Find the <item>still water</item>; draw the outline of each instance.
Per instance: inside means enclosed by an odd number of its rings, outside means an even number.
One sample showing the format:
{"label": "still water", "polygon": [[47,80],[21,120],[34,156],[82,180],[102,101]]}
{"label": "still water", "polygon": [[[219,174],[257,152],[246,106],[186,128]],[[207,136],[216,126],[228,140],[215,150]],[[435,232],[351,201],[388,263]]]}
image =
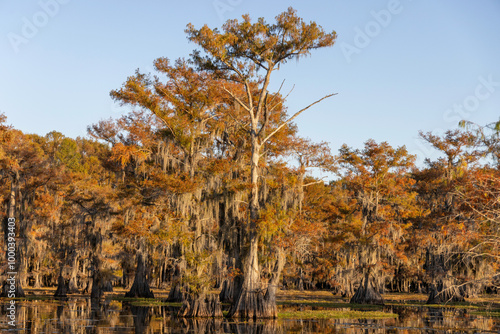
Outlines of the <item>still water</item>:
{"label": "still water", "polygon": [[500,333],[500,318],[478,312],[473,309],[462,309],[415,307],[386,307],[384,311],[396,313],[399,317],[395,319],[371,320],[343,319],[315,320],[289,320],[285,319],[249,322],[220,319],[181,319],[174,316],[178,308],[167,306],[134,306],[126,302],[108,301],[96,305],[86,298],[71,298],[63,301],[48,300],[20,301],[16,303],[16,314],[17,326],[13,328],[7,324],[7,303],[3,302],[0,314],[0,332],[25,333],[169,333],[257,333],[261,334],[282,333],[479,333]]}

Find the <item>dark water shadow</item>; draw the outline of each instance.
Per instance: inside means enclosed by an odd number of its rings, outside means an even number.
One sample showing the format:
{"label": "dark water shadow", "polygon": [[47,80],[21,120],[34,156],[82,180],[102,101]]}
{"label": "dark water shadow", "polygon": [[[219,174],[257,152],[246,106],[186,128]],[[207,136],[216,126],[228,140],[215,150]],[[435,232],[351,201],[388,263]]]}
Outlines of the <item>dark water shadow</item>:
{"label": "dark water shadow", "polygon": [[150,325],[151,315],[151,308],[147,306],[135,306],[131,305],[130,310],[133,316],[134,327],[135,331],[136,334],[142,334],[147,333],[147,329],[148,329]]}

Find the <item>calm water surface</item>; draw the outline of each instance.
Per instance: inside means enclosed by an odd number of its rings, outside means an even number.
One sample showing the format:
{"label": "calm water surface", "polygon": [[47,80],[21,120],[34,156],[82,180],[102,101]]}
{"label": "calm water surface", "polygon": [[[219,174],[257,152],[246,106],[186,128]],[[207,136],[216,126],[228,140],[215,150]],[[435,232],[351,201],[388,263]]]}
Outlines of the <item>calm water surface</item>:
{"label": "calm water surface", "polygon": [[7,303],[3,302],[0,314],[0,328],[1,332],[34,333],[200,333],[257,333],[261,334],[282,333],[500,333],[500,318],[477,314],[477,310],[469,309],[430,308],[426,307],[386,307],[384,311],[398,313],[398,319],[371,320],[343,319],[319,320],[284,320],[246,322],[223,319],[218,320],[208,319],[181,319],[173,316],[178,309],[167,306],[133,306],[126,302],[106,301],[98,305],[85,298],[71,298],[64,301],[18,301],[16,305],[17,326],[15,329],[7,325]]}

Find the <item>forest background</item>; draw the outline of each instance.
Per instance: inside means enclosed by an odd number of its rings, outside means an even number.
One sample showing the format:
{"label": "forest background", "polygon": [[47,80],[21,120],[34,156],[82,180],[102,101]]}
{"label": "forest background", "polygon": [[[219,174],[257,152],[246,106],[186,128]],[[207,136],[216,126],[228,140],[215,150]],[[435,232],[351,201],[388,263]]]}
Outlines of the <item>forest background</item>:
{"label": "forest background", "polygon": [[[186,31],[189,39],[202,50],[185,59],[157,58],[151,75],[139,70],[110,95],[116,101],[131,107],[123,116],[94,123],[88,127],[89,137],[73,139],[53,130],[46,135],[26,134],[9,126],[2,114],[2,192],[4,196],[4,243],[8,243],[8,217],[18,220],[18,287],[30,285],[37,287],[58,284],[58,292],[85,291],[97,298],[118,283],[130,289],[129,295],[153,297],[149,286],[170,287],[170,300],[187,301],[185,315],[217,314],[217,300],[206,294],[210,287],[220,289],[220,299],[233,302],[232,314],[247,317],[276,316],[275,288],[328,288],[352,298],[353,302],[381,303],[384,290],[427,291],[431,300],[459,300],[471,294],[495,291],[498,241],[498,123],[461,121],[461,128],[440,133],[420,132],[420,139],[441,154],[418,165],[404,146],[396,147],[370,139],[359,150],[343,144],[336,155],[325,142],[315,143],[299,135],[294,118],[319,102],[336,99],[330,90],[290,112],[282,80],[271,87],[271,73],[289,61],[335,44],[337,36],[312,23],[307,24],[290,9],[276,17],[276,25],[244,17],[241,22],[227,21],[221,32],[189,25]],[[463,107],[471,107],[494,95],[497,84],[491,76],[480,76],[473,95],[464,97]],[[319,179],[314,169],[336,175],[329,182]],[[382,13],[397,14],[401,8],[389,3]],[[343,56],[349,60],[349,45],[341,44]],[[15,50],[16,37],[10,34],[11,45]],[[63,2],[50,8],[62,11]]]}

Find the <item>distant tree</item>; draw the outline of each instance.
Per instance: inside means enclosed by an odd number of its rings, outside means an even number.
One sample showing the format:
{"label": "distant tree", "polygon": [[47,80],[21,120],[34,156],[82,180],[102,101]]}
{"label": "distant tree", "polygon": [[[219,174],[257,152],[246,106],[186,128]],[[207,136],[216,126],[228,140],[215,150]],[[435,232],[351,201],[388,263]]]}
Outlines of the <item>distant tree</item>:
{"label": "distant tree", "polygon": [[182,163],[183,169],[193,180],[200,155],[207,146],[212,144],[215,134],[221,131],[223,124],[220,120],[221,93],[219,87],[219,82],[207,72],[200,72],[190,67],[185,60],[179,59],[172,64],[167,58],[159,58],[154,63],[157,73],[165,77],[167,81],[162,81],[160,77],[153,78],[137,71],[135,76],[130,77],[121,89],[112,91],[111,96],[117,101],[123,104],[129,104],[140,107],[153,113],[165,125],[164,135],[170,138],[183,153],[184,157]]}
{"label": "distant tree", "polygon": [[385,142],[378,144],[372,140],[368,140],[363,150],[352,150],[344,144],[340,150],[339,160],[343,173],[343,183],[356,201],[356,209],[350,223],[355,228],[356,240],[345,245],[349,247],[355,246],[357,253],[351,255],[357,258],[358,267],[362,272],[362,280],[358,289],[351,299],[351,303],[359,303],[378,304],[383,302],[380,292],[385,284],[382,274],[393,260],[405,261],[407,258],[402,249],[404,236],[412,225],[409,221],[416,213],[416,194],[412,189],[414,181],[408,174],[414,163],[414,156],[409,155],[405,147],[395,149]]}
{"label": "distant tree", "polygon": [[[141,204],[157,205],[159,201],[168,208],[167,217],[175,218],[181,226],[195,230],[195,234],[191,235],[183,228],[174,243],[178,243],[176,258],[179,262],[175,266],[183,270],[176,270],[176,278],[171,290],[170,300],[181,301],[187,298],[182,292],[188,284],[193,295],[189,302],[193,311],[199,303],[205,304],[205,295],[208,286],[200,281],[209,276],[202,276],[201,263],[191,262],[191,267],[187,267],[188,259],[196,259],[207,253],[202,249],[206,246],[202,233],[204,216],[201,194],[202,184],[206,178],[202,171],[210,157],[214,155],[214,144],[227,133],[224,129],[228,122],[225,123],[220,110],[225,107],[217,79],[209,73],[195,70],[185,60],[179,59],[172,65],[166,57],[155,60],[155,67],[158,76],[152,77],[138,73],[134,76],[129,78],[122,88],[111,92],[111,96],[120,103],[135,105],[142,109],[140,118],[137,112],[118,121],[118,128],[124,132],[112,140],[114,153],[123,166],[129,165],[128,170],[136,170],[139,165],[144,169],[143,178],[134,173],[130,175],[143,196],[149,193],[155,195],[149,199],[144,198]],[[113,138],[110,130],[113,126],[104,126],[94,127],[93,131],[101,133],[101,137]],[[213,311],[204,309],[187,315],[209,316]],[[133,156],[133,152],[147,154],[139,163]],[[191,247],[185,247],[183,239],[189,235]],[[172,197],[173,201],[166,201],[161,191]]]}
{"label": "distant tree", "polygon": [[[9,184],[9,190],[5,192],[6,214],[4,218],[4,225],[5,243],[12,237],[16,242],[16,253],[15,270],[8,270],[16,273],[16,296],[23,296],[22,287],[27,285],[30,278],[39,279],[39,267],[44,255],[41,250],[48,247],[41,235],[48,232],[46,227],[43,232],[37,228],[46,225],[50,226],[57,222],[61,207],[58,201],[56,188],[61,184],[60,174],[61,170],[58,166],[52,165],[50,157],[44,151],[45,140],[35,135],[28,135],[0,123],[0,135],[1,147],[0,154],[1,178]],[[16,219],[15,229],[8,226],[8,218]],[[4,117],[0,121],[5,121]]]}
{"label": "distant tree", "polygon": [[470,121],[463,120],[459,124],[462,128],[466,129],[469,134],[473,134],[475,138],[476,142],[476,154],[481,152],[483,156],[492,158],[493,162],[498,169],[500,166],[500,121],[489,123],[483,126],[474,123]]}
{"label": "distant tree", "polygon": [[428,303],[444,303],[450,301],[463,301],[467,291],[460,285],[466,281],[465,277],[470,276],[473,263],[465,264],[464,259],[464,252],[471,237],[469,228],[465,228],[466,217],[460,208],[456,193],[463,191],[464,187],[472,176],[471,172],[477,164],[481,154],[476,148],[477,142],[476,138],[472,132],[457,130],[449,130],[442,136],[420,132],[420,136],[443,155],[435,161],[427,160],[427,168],[415,174],[419,196],[423,202],[429,209],[429,213],[421,222],[422,228],[416,231],[416,235],[423,233],[421,247],[425,247],[425,262],[424,267],[429,288],[429,296]]}

